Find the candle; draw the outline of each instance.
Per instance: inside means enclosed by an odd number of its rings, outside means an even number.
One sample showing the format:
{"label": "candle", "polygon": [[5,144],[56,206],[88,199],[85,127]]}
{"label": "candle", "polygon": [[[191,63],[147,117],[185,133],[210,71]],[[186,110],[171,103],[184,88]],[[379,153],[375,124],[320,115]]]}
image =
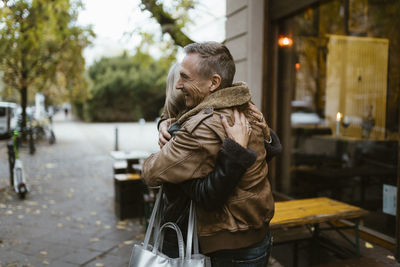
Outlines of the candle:
{"label": "candle", "polygon": [[338,112],[336,118],[336,135],[339,136],[340,134],[340,123],[342,115],[340,112]]}

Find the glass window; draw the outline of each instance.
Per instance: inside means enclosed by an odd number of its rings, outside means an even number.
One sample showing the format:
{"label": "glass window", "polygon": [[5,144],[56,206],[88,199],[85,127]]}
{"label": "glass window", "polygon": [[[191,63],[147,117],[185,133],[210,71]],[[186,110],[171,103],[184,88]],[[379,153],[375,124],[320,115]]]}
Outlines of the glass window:
{"label": "glass window", "polygon": [[400,25],[400,0],[356,0],[336,1],[323,1],[319,4],[308,8],[293,16],[277,22],[279,34],[278,41],[278,131],[285,147],[291,147],[283,152],[277,171],[277,190],[298,198],[325,196],[362,207],[370,211],[370,215],[365,219],[365,225],[387,235],[394,237],[395,231],[395,212],[388,203],[389,197],[393,191],[397,178],[399,127],[400,55],[400,32],[393,25]]}

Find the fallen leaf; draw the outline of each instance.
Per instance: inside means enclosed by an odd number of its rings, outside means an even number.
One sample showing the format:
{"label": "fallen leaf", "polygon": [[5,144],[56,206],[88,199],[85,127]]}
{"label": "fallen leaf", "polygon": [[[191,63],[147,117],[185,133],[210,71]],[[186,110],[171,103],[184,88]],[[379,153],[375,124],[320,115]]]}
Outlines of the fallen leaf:
{"label": "fallen leaf", "polygon": [[56,164],[52,163],[49,163],[45,164],[45,167],[49,169],[55,168],[56,166]]}
{"label": "fallen leaf", "polygon": [[395,257],[392,255],[387,255],[387,259],[388,258],[392,260],[395,260]]}
{"label": "fallen leaf", "polygon": [[106,225],[105,224],[104,229],[110,229],[112,227],[110,225]]}
{"label": "fallen leaf", "polygon": [[13,213],[13,211],[11,210],[7,210],[5,214],[10,215],[14,214]]}
{"label": "fallen leaf", "polygon": [[0,208],[6,209],[4,208],[8,207],[4,204],[0,203]]}
{"label": "fallen leaf", "polygon": [[63,225],[62,223],[58,223],[57,226],[58,227],[60,228],[64,226]]}
{"label": "fallen leaf", "polygon": [[24,217],[24,215],[18,215],[18,219],[23,219]]}
{"label": "fallen leaf", "polygon": [[99,221],[96,221],[96,225],[100,226],[101,225],[101,221],[97,220]]}
{"label": "fallen leaf", "polygon": [[45,259],[42,263],[45,265],[49,265],[49,262],[46,260]]}
{"label": "fallen leaf", "polygon": [[97,212],[93,211],[89,213],[93,216],[97,214]]}
{"label": "fallen leaf", "polygon": [[79,227],[80,229],[84,229],[84,225],[82,224],[80,224]]}
{"label": "fallen leaf", "polygon": [[47,256],[48,253],[46,251],[42,251],[39,253],[43,256]]}
{"label": "fallen leaf", "polygon": [[96,263],[95,266],[98,267],[102,267],[105,265],[102,263]]}
{"label": "fallen leaf", "polygon": [[134,237],[138,240],[143,240],[144,238],[144,234],[139,234]]}
{"label": "fallen leaf", "polygon": [[365,242],[365,247],[368,248],[373,248],[374,247],[371,243],[367,242]]}
{"label": "fallen leaf", "polygon": [[97,242],[101,240],[98,238],[92,238],[91,237],[90,242]]}
{"label": "fallen leaf", "polygon": [[135,242],[132,240],[128,240],[123,242],[125,243],[123,244],[127,245],[131,245]]}
{"label": "fallen leaf", "polygon": [[51,204],[55,204],[55,201],[54,200],[50,200],[49,203]]}

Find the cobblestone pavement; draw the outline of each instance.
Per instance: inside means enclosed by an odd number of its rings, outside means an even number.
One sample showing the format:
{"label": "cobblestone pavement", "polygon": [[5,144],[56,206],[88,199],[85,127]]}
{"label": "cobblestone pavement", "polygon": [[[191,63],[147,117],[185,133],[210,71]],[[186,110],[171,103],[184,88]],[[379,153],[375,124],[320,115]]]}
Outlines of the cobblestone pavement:
{"label": "cobblestone pavement", "polygon": [[[50,145],[45,142],[38,143],[35,155],[30,156],[26,147],[20,150],[26,175],[31,191],[23,201],[10,188],[7,155],[6,141],[0,140],[0,267],[9,266],[127,266],[133,244],[143,240],[144,227],[139,219],[119,221],[114,214],[114,196],[112,174],[112,160],[108,153],[114,146],[114,124],[87,124],[68,120],[59,114],[55,119],[54,128],[57,140],[56,145]],[[141,125],[132,123],[119,125],[121,136],[120,147],[131,149],[138,145],[140,149],[156,150],[157,146],[156,142],[142,142],[143,138],[154,140],[157,135],[155,123]]]}

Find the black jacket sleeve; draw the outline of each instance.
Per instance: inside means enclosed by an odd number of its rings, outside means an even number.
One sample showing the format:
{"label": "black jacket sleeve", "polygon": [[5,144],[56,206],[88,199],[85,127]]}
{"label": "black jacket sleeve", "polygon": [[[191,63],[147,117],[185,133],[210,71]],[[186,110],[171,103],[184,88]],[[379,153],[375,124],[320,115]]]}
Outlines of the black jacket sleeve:
{"label": "black jacket sleeve", "polygon": [[249,167],[255,162],[257,155],[253,150],[244,148],[230,138],[226,138],[221,146],[214,169],[206,177],[187,181],[180,184],[181,187],[185,193],[187,195],[195,202],[197,206],[209,211],[215,210],[221,208],[231,194],[241,178]]}
{"label": "black jacket sleeve", "polygon": [[271,129],[270,130],[270,140],[267,140],[264,142],[266,151],[266,161],[269,162],[276,156],[280,154],[282,151],[282,146],[280,142],[280,140],[277,134]]}

